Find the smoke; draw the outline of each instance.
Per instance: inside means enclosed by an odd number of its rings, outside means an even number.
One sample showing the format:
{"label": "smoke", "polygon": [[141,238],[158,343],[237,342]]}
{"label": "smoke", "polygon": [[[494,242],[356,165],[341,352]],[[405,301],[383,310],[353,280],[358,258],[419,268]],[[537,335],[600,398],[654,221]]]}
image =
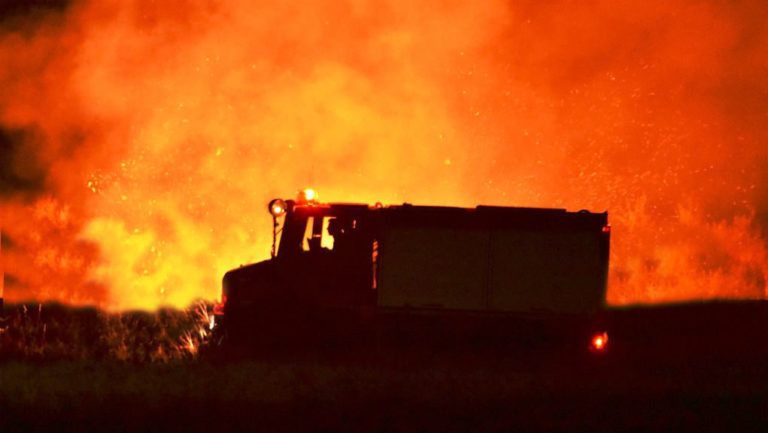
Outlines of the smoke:
{"label": "smoke", "polygon": [[214,298],[224,270],[267,256],[270,232],[265,202],[311,184],[324,200],[459,205],[491,204],[609,210],[614,234],[609,301],[616,303],[653,302],[693,298],[765,296],[768,265],[763,229],[768,225],[768,81],[767,6],[759,1],[734,3],[679,1],[570,3],[437,1],[417,4],[402,1],[206,2],[132,0],[41,3],[32,9],[14,8],[0,24],[0,131],[0,187],[7,298],[92,303],[115,309],[186,305],[197,297]]}

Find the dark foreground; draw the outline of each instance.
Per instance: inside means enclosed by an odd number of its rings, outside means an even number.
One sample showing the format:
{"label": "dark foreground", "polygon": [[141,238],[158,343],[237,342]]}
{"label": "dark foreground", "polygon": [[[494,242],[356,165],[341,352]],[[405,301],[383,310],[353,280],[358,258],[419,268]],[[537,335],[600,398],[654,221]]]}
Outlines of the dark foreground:
{"label": "dark foreground", "polygon": [[[523,354],[509,351],[381,350],[351,360],[344,354],[253,361],[205,362],[187,357],[180,348],[178,355],[153,361],[137,358],[59,356],[55,359],[29,358],[7,355],[0,363],[0,432],[27,431],[371,431],[383,432],[456,431],[768,431],[768,368],[762,309],[738,307],[642,312],[624,311],[615,322],[614,352],[602,357],[553,355],[539,352]],[[145,330],[147,318],[130,317],[131,323]],[[712,335],[721,320],[728,324],[728,331]],[[166,352],[177,346],[165,340]],[[140,353],[156,353],[150,346]],[[704,313],[710,320],[695,320]]]}

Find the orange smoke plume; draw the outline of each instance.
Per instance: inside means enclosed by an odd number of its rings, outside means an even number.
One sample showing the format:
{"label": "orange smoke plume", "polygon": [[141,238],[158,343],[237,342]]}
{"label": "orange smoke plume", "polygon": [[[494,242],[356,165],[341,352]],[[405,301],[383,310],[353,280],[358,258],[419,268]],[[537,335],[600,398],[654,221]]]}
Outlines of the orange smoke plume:
{"label": "orange smoke plume", "polygon": [[54,300],[116,309],[185,306],[197,298],[216,298],[224,270],[268,256],[271,230],[265,202],[311,184],[329,201],[400,202],[470,206],[483,204],[585,208],[612,213],[613,241],[609,301],[618,304],[722,297],[765,298],[768,254],[764,232],[768,224],[768,34],[765,2],[631,1],[568,2],[442,1],[315,1],[301,2],[85,0],[6,8],[0,21],[0,212],[7,300]]}

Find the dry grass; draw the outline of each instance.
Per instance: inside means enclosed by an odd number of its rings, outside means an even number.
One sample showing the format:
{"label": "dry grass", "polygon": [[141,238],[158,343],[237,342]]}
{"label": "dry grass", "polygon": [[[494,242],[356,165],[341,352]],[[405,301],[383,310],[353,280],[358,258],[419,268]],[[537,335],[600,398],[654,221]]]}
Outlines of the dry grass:
{"label": "dry grass", "polygon": [[156,362],[169,362],[193,357],[208,335],[209,314],[210,306],[204,302],[199,302],[184,310],[161,310],[154,313],[141,312],[109,313],[91,308],[75,308],[54,304],[27,304],[11,306],[5,312],[0,333],[0,360],[46,361],[67,360],[104,360],[139,363]]}

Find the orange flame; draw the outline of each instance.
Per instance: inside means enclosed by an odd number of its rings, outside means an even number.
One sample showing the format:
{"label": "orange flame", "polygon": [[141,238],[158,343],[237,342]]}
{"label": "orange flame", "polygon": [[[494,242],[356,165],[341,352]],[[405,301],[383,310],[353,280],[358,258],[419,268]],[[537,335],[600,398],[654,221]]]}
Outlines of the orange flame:
{"label": "orange flame", "polygon": [[283,2],[83,1],[63,9],[17,15],[0,21],[0,146],[0,211],[7,300],[34,299],[96,304],[113,309],[185,306],[197,297],[216,298],[224,270],[269,256],[270,218],[262,209],[269,199],[289,195],[301,185],[312,184],[330,201],[401,202],[471,206],[478,204],[549,206],[611,211],[613,246],[609,301],[620,304],[717,297],[765,298],[768,267],[764,229],[768,224],[768,132],[764,126],[768,115],[768,37],[765,2],[605,1],[596,3],[418,2],[391,0]]}

